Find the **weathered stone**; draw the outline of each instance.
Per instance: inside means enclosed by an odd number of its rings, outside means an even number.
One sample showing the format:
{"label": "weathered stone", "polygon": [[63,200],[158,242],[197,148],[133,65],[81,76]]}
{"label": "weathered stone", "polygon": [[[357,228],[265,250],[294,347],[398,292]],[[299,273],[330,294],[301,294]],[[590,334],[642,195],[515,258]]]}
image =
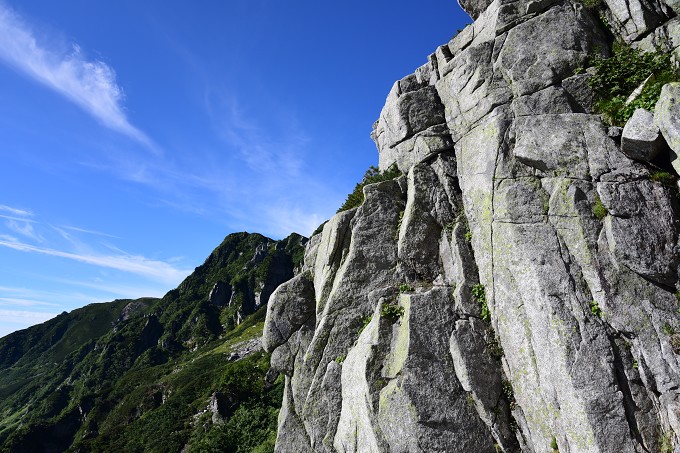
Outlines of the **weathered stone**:
{"label": "weathered stone", "polygon": [[623,183],[598,183],[598,192],[604,206],[610,215],[605,221],[605,230],[610,251],[618,264],[623,265],[645,277],[665,285],[674,286],[677,281],[680,261],[680,249],[678,243],[679,220],[677,209],[670,196],[669,189],[660,184],[642,180]]}
{"label": "weathered stone", "polygon": [[[603,125],[600,115],[593,115],[587,74],[573,75],[590,56],[606,46],[606,33],[582,5],[551,0],[497,1],[463,5],[478,19],[428,57],[427,63],[394,85],[372,133],[379,150],[381,169],[396,163],[407,177],[365,187],[365,205],[332,218],[309,243],[303,268],[313,282],[314,314],[304,323],[289,321],[292,312],[281,310],[283,334],[267,333],[273,340],[272,367],[286,373],[286,393],[280,417],[277,451],[362,452],[550,452],[556,443],[560,451],[610,453],[660,451],[680,436],[680,344],[676,292],[680,287],[680,219],[677,193],[645,163],[654,156],[630,152],[633,123],[623,132]],[[667,18],[669,9],[655,0],[611,0],[609,16],[617,33],[629,40],[641,37],[640,46],[656,42],[676,26],[673,19],[655,31],[651,29]],[[666,86],[656,109],[655,122],[671,146],[675,165],[680,147],[680,121],[675,107],[679,84]]]}
{"label": "weathered stone", "polygon": [[655,27],[663,23],[673,15],[672,11],[666,3],[656,0],[605,0],[609,13],[609,22],[611,26],[619,36],[620,38],[629,43],[644,35]]}
{"label": "weathered stone", "polygon": [[654,119],[666,142],[670,148],[670,157],[671,163],[677,174],[680,174],[680,161],[678,157],[680,153],[680,83],[675,82],[664,85],[661,91],[660,97],[655,107]]}
{"label": "weathered stone", "polygon": [[478,18],[478,17],[492,2],[492,0],[458,0],[458,3],[463,10],[471,16],[473,20]]}
{"label": "weathered stone", "polygon": [[550,86],[573,74],[576,67],[582,67],[588,55],[594,51],[594,46],[598,44],[605,45],[604,36],[600,34],[591,17],[580,8],[573,9],[571,5],[565,3],[554,6],[545,13],[520,24],[509,31],[498,57],[497,64],[501,73],[510,85],[513,93],[520,95],[530,94]]}
{"label": "weathered stone", "polygon": [[621,151],[630,158],[648,162],[654,159],[665,144],[658,128],[654,122],[654,115],[650,112],[644,109],[638,108],[626,123],[621,135]]}
{"label": "weathered stone", "polygon": [[[429,135],[449,135],[445,133],[438,134],[436,129],[431,130],[435,126],[444,122],[444,110],[435,88],[425,83],[419,83],[415,76],[410,76],[400,81],[396,82],[389,94],[384,107],[371,135],[377,146],[380,153],[380,169],[384,170],[396,163],[403,172],[407,171],[410,162],[403,163],[395,156],[402,156],[402,152],[395,153],[389,151],[419,133],[430,130]],[[414,149],[412,145],[407,147]]]}
{"label": "weathered stone", "polygon": [[[593,113],[594,107],[594,92],[590,86],[589,82],[591,75],[587,73],[577,74],[562,80],[562,86],[569,94],[579,106],[578,111],[585,113]],[[553,113],[564,113],[562,112],[550,112]]]}
{"label": "weathered stone", "polygon": [[315,314],[315,303],[314,288],[308,271],[300,274],[277,288],[271,298],[267,307],[267,316],[264,328],[262,342],[264,349],[269,352],[273,351],[276,347],[286,342],[291,336],[295,332]]}

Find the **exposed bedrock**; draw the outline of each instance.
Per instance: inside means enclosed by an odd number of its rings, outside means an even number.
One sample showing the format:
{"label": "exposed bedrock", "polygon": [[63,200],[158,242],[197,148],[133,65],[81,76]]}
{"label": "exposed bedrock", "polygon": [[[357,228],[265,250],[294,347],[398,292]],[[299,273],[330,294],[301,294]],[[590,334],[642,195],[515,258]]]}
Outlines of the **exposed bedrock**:
{"label": "exposed bedrock", "polygon": [[[680,318],[678,314],[680,215],[677,190],[654,177],[649,153],[673,153],[672,133],[680,129],[671,88],[654,121],[647,112],[641,124],[624,132],[630,152],[622,153],[621,142],[592,110],[592,95],[577,73],[590,56],[607,48],[607,35],[601,20],[579,3],[553,0],[493,1],[461,4],[476,20],[430,56],[426,64],[394,84],[373,131],[382,171],[396,164],[404,174],[399,179],[366,186],[364,205],[336,215],[308,242],[303,272],[273,293],[268,309],[263,345],[273,353],[272,366],[285,375],[286,384],[276,449],[280,452],[554,452],[676,452],[680,433]],[[608,0],[605,13],[621,40],[641,42],[674,21],[673,5],[651,0]]]}

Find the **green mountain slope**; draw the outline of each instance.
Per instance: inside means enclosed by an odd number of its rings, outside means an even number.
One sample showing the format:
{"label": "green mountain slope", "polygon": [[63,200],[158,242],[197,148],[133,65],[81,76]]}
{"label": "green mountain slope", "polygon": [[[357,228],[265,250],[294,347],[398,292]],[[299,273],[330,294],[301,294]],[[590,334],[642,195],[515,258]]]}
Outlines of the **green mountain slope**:
{"label": "green mountain slope", "polygon": [[0,339],[0,452],[121,451],[133,452],[208,451],[272,451],[277,415],[282,393],[281,384],[266,379],[269,357],[258,347],[268,298],[279,284],[291,278],[302,257],[305,238],[295,234],[281,241],[274,241],[258,234],[236,233],[227,237],[198,268],[177,287],[160,299],[148,298],[93,304]]}

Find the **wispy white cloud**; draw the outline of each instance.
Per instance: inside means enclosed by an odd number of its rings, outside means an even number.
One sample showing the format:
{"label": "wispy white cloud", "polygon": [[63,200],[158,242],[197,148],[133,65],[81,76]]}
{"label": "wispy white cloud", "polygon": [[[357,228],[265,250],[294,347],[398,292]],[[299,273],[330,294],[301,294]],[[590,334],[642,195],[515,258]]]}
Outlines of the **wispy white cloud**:
{"label": "wispy white cloud", "polygon": [[26,299],[14,298],[0,297],[0,305],[13,306],[29,307],[38,306],[59,306],[58,304],[37,300]]}
{"label": "wispy white cloud", "polygon": [[83,233],[100,236],[112,238],[120,239],[120,237],[106,233],[88,229],[70,226],[66,226],[62,225],[61,227],[62,229],[66,229],[72,231]]}
{"label": "wispy white cloud", "polygon": [[20,220],[8,220],[5,225],[13,232],[20,235],[34,240],[38,242],[43,242],[44,238],[40,234],[36,232],[33,226],[33,223]]}
{"label": "wispy white cloud", "polygon": [[[4,211],[9,213],[15,216],[24,217],[31,217],[34,215],[31,211],[23,209],[16,208],[5,205],[0,205],[0,211]],[[2,7],[0,2],[0,8]]]}
{"label": "wispy white cloud", "polygon": [[26,326],[43,322],[48,320],[58,315],[60,313],[17,310],[10,310],[0,309],[0,322],[4,323],[6,322],[20,324],[25,324]]}
{"label": "wispy white cloud", "polygon": [[162,282],[169,284],[177,284],[190,273],[190,270],[180,269],[175,267],[168,263],[162,261],[149,259],[138,255],[112,255],[90,254],[81,254],[64,251],[51,248],[39,247],[21,242],[13,241],[0,240],[0,246],[24,252],[41,254],[69,259],[80,262],[105,268],[109,268],[147,277]]}
{"label": "wispy white cloud", "polygon": [[81,281],[62,279],[53,279],[54,281],[65,284],[94,290],[106,294],[112,298],[128,298],[133,299],[143,297],[161,297],[167,292],[169,288],[165,286],[153,287],[149,285],[139,286],[117,283],[117,284],[98,281]]}
{"label": "wispy white cloud", "polygon": [[[51,291],[31,289],[22,287],[0,286],[0,293],[2,296],[0,299],[6,301],[8,305],[10,301],[29,301],[36,305],[46,305],[62,307],[65,306],[65,300],[70,303],[85,304],[91,303],[95,301],[93,296],[79,292],[59,290],[57,291]],[[16,305],[27,306],[26,304],[18,304]]]}
{"label": "wispy white cloud", "polygon": [[6,241],[12,243],[16,243],[20,241],[15,237],[10,235],[4,234],[0,234],[0,240]]}
{"label": "wispy white cloud", "polygon": [[30,26],[14,11],[0,1],[0,59],[20,72],[64,96],[100,121],[104,126],[123,134],[141,143],[156,152],[157,148],[148,136],[130,123],[123,108],[124,93],[116,81],[115,71],[104,62],[86,59],[79,47],[75,44],[70,53],[61,52],[39,43]]}
{"label": "wispy white cloud", "polygon": [[0,214],[0,218],[5,219],[17,221],[32,223],[35,223],[36,221],[32,219],[28,218],[21,217],[11,216]]}

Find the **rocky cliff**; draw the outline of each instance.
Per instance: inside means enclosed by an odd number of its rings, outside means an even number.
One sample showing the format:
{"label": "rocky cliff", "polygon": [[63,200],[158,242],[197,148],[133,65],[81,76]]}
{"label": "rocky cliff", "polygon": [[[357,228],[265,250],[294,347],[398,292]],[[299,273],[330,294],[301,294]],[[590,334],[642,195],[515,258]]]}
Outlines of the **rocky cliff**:
{"label": "rocky cliff", "polygon": [[614,40],[648,51],[661,44],[672,51],[680,44],[680,22],[675,17],[678,4],[656,0],[611,0],[598,4],[558,0],[461,0],[461,5],[476,21],[434,52],[422,67],[394,84],[373,131],[382,171],[396,164],[404,176],[364,187],[365,203],[332,217],[307,245],[302,272],[276,290],[269,303],[263,341],[272,358],[271,366],[286,376],[276,449],[281,452],[680,452],[680,370],[679,261],[680,207],[673,169],[677,164],[680,87],[666,85],[654,115],[641,110],[624,130],[607,125],[593,109],[589,62],[609,55]]}

